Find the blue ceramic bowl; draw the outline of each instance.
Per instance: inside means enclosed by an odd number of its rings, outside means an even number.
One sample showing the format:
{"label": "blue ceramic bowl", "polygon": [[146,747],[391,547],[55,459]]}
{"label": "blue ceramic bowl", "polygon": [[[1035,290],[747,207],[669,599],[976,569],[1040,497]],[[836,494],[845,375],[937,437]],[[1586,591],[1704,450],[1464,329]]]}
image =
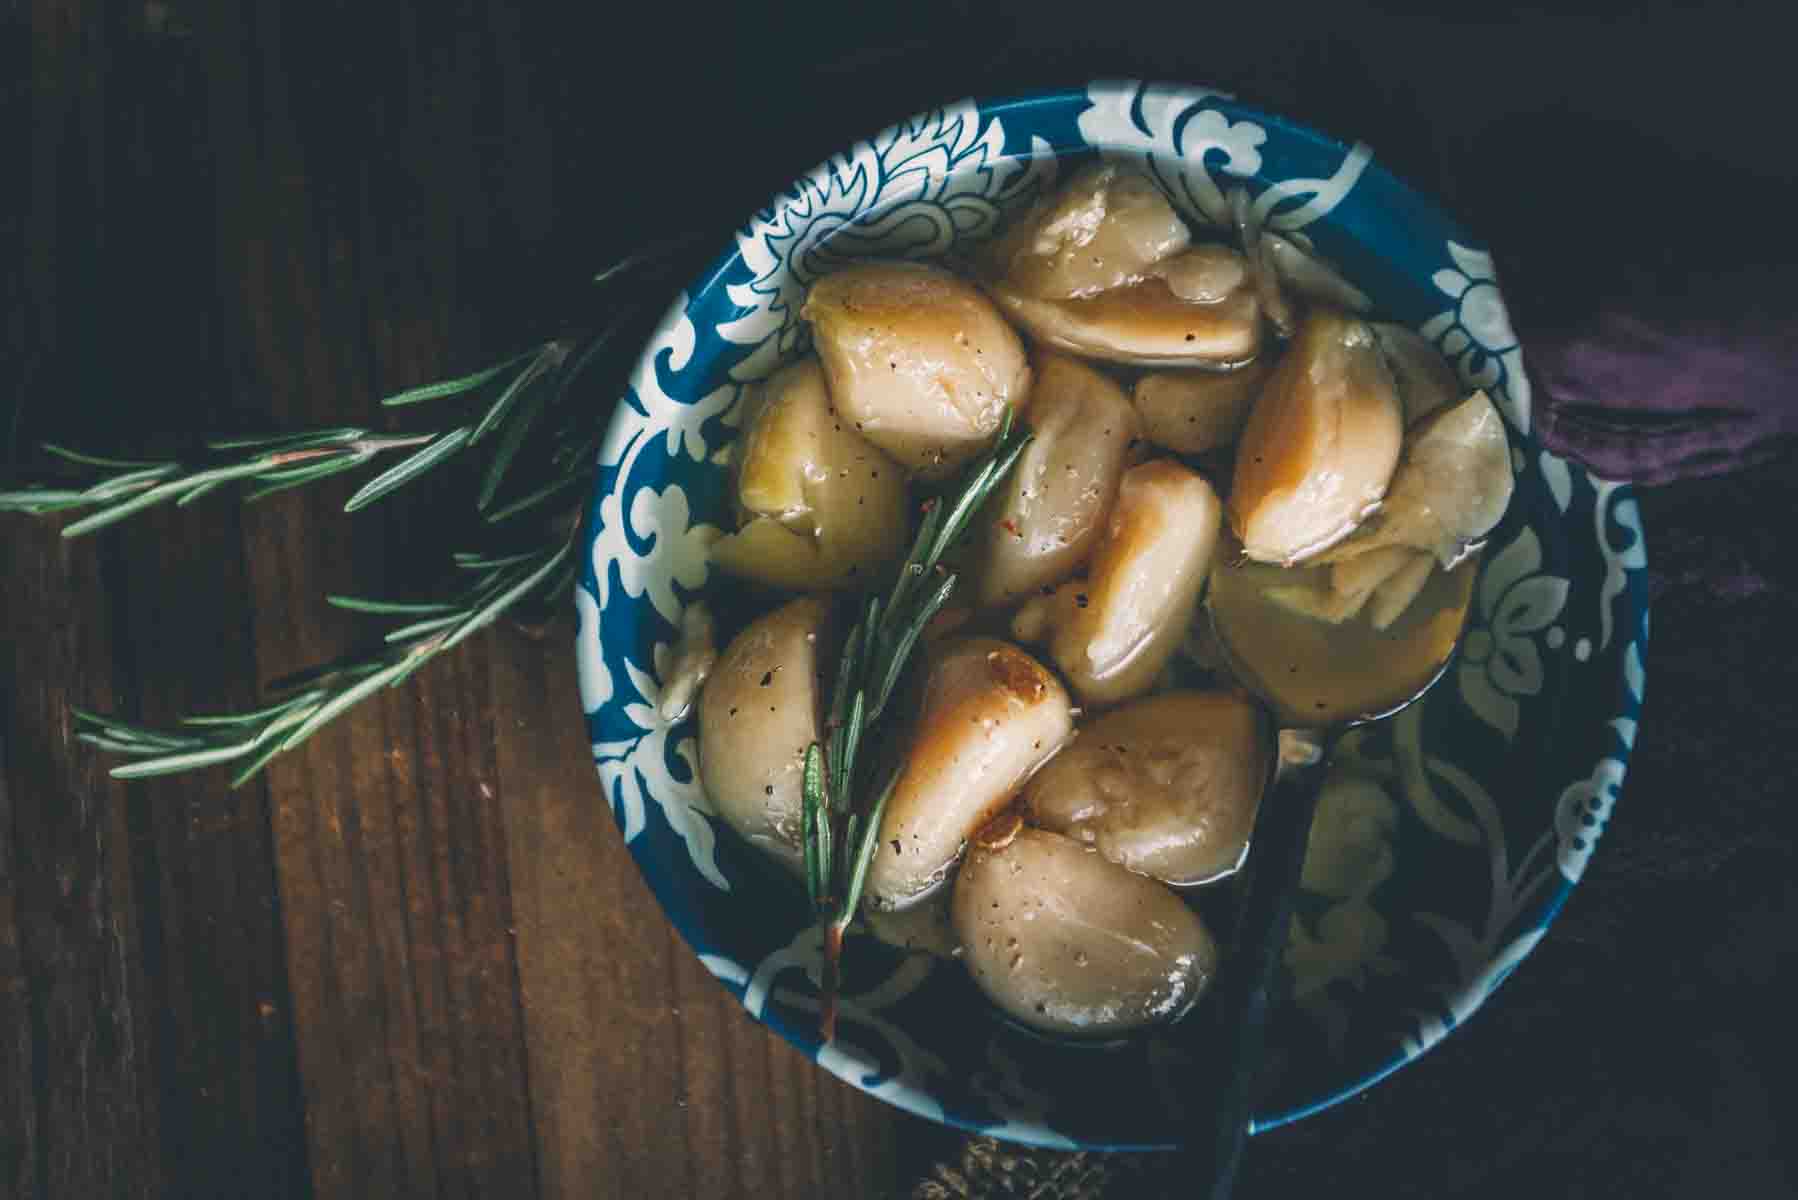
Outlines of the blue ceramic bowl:
{"label": "blue ceramic bowl", "polygon": [[1498,403],[1510,426],[1517,497],[1486,554],[1465,649],[1447,679],[1403,717],[1352,737],[1342,759],[1362,783],[1332,820],[1339,839],[1327,888],[1302,895],[1288,953],[1290,981],[1271,1033],[1274,1078],[1255,1125],[1264,1130],[1330,1106],[1410,1062],[1471,1016],[1540,939],[1584,868],[1620,788],[1641,705],[1647,620],[1643,531],[1632,495],[1542,451],[1531,435],[1529,385],[1488,255],[1433,204],[1373,163],[1371,153],[1199,88],[1103,82],[1078,91],[957,104],[896,125],[819,166],[738,230],[729,249],[679,297],[642,354],[603,447],[577,594],[581,696],[604,796],[657,899],[711,972],[749,1011],[837,1075],[920,1116],[1029,1143],[1108,1148],[1170,1145],[1181,1127],[1182,1105],[1172,1082],[1200,1070],[1165,1032],[1090,1049],[1037,1040],[1000,1021],[958,966],[851,941],[839,1039],[821,1048],[814,1034],[820,947],[797,884],[767,869],[711,812],[698,780],[695,729],[657,718],[659,682],[683,607],[708,588],[707,539],[728,520],[722,453],[734,435],[743,387],[808,347],[797,311],[807,285],[840,262],[869,255],[931,257],[986,236],[1002,216],[1095,154],[1147,167],[1193,223],[1227,224],[1225,189],[1246,185],[1269,226],[1313,247],[1370,295],[1377,315],[1414,326]]}

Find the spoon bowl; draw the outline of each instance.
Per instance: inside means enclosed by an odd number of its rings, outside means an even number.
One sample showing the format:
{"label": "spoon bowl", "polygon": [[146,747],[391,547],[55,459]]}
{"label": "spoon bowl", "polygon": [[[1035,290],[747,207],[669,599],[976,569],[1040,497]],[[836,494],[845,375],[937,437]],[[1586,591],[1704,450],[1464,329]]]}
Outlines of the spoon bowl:
{"label": "spoon bowl", "polygon": [[1240,912],[1231,951],[1233,966],[1222,975],[1215,996],[1207,1060],[1225,1065],[1222,1085],[1209,1111],[1210,1127],[1192,1131],[1195,1148],[1208,1149],[1212,1200],[1229,1197],[1251,1121],[1254,1088],[1263,1054],[1272,985],[1290,921],[1325,767],[1338,740],[1352,729],[1391,717],[1420,700],[1448,671],[1467,623],[1479,561],[1477,553],[1434,575],[1408,609],[1386,630],[1377,630],[1362,616],[1334,625],[1301,615],[1267,597],[1267,589],[1290,581],[1295,569],[1242,564],[1223,567],[1213,574],[1206,609],[1214,639],[1233,675],[1270,709],[1279,727],[1272,781],[1260,804],[1243,866]]}
{"label": "spoon bowl", "polygon": [[1310,584],[1324,569],[1285,568],[1251,563],[1223,567],[1213,574],[1206,606],[1213,636],[1237,680],[1266,704],[1283,729],[1321,731],[1340,726],[1342,731],[1394,715],[1426,692],[1447,668],[1466,622],[1479,560],[1476,555],[1460,561],[1452,571],[1436,570],[1413,602],[1387,630],[1377,630],[1362,616],[1335,625],[1301,614],[1266,598],[1269,588]]}

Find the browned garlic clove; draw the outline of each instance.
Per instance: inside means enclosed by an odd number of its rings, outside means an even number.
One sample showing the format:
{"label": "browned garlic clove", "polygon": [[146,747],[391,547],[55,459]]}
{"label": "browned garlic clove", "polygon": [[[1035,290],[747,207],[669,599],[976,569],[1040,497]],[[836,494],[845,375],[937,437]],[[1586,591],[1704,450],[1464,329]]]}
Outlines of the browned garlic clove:
{"label": "browned garlic clove", "polygon": [[1232,189],[1229,198],[1232,219],[1248,269],[1248,275],[1263,312],[1283,337],[1291,337],[1297,326],[1297,316],[1283,293],[1280,278],[1262,231],[1262,225],[1245,188]]}
{"label": "browned garlic clove", "polygon": [[990,638],[973,638],[946,646],[934,655],[923,676],[921,702],[906,756],[887,804],[864,892],[871,908],[898,909],[920,901],[943,882],[969,838],[1010,801],[1033,772],[1062,746],[1072,731],[1071,705],[1064,688],[1046,668],[1016,646]]}
{"label": "browned garlic clove", "polygon": [[909,533],[906,486],[903,473],[891,459],[855,432],[833,408],[819,361],[809,357],[779,370],[761,385],[749,426],[739,442],[738,502],[749,517],[743,528],[716,541],[711,548],[712,561],[725,571],[775,587],[794,589],[831,589],[860,584],[902,553]]}
{"label": "browned garlic clove", "polygon": [[1502,519],[1514,487],[1509,444],[1498,411],[1482,390],[1450,407],[1433,412],[1406,436],[1404,454],[1378,516],[1366,529],[1330,552],[1329,559],[1348,559],[1386,546],[1407,547],[1428,553],[1447,568],[1458,562]]}
{"label": "browned garlic clove", "polygon": [[1236,442],[1257,396],[1271,374],[1271,367],[1263,359],[1230,372],[1192,371],[1162,371],[1143,375],[1133,387],[1132,402],[1143,423],[1145,435],[1151,443],[1181,454],[1201,454]]}
{"label": "browned garlic clove", "polygon": [[684,720],[717,661],[718,653],[715,641],[715,624],[706,602],[696,599],[683,610],[679,635],[671,651],[666,676],[663,680],[657,711],[662,720],[672,723]]}
{"label": "browned garlic clove", "polygon": [[1230,247],[1211,245],[1190,248],[1187,229],[1153,182],[1139,174],[1103,164],[1080,172],[1061,193],[1030,212],[1001,238],[986,258],[989,290],[1000,307],[1039,343],[1086,357],[1134,365],[1230,366],[1252,360],[1260,346],[1260,318],[1248,264]]}
{"label": "browned garlic clove", "polygon": [[1248,282],[1248,266],[1242,254],[1230,246],[1207,242],[1156,263],[1147,273],[1162,280],[1173,295],[1181,300],[1197,303],[1216,303],[1226,300]]}
{"label": "browned garlic clove", "polygon": [[1287,289],[1313,302],[1358,313],[1367,312],[1372,306],[1370,299],[1333,268],[1285,237],[1263,229],[1261,236],[1263,248],[1280,281]]}
{"label": "browned garlic clove", "polygon": [[1390,578],[1405,568],[1411,557],[1411,552],[1402,547],[1388,547],[1337,562],[1329,568],[1330,587],[1339,594],[1365,598]]}
{"label": "browned garlic clove", "polygon": [[1237,692],[1174,691],[1136,700],[1081,727],[1072,742],[1031,780],[1024,793],[1024,806],[1035,824],[1096,848],[1107,859],[1131,870],[1180,886],[1208,882],[1235,871],[1243,859],[1267,777],[1271,747],[1257,706]]}
{"label": "browned garlic clove", "polygon": [[928,954],[941,958],[953,958],[958,956],[961,947],[951,920],[952,887],[943,887],[922,901],[902,910],[887,910],[863,905],[861,916],[869,932],[879,941],[907,952]]}
{"label": "browned garlic clove", "polygon": [[1126,454],[1140,435],[1140,420],[1121,390],[1109,379],[1065,355],[1046,353],[1037,356],[1032,396],[1026,418],[1035,435],[1006,482],[979,519],[970,558],[978,580],[977,602],[982,605],[1006,604],[1068,578],[1087,560],[1096,544],[1125,466]]}
{"label": "browned garlic clove", "polygon": [[1184,249],[1191,239],[1188,229],[1154,182],[1140,172],[1102,162],[1080,169],[1060,190],[1041,201],[1011,225],[986,254],[989,270],[1025,294],[1046,299],[1067,299],[1090,295],[1140,280],[1153,264]]}
{"label": "browned garlic clove", "polygon": [[714,667],[699,700],[699,748],[701,781],[718,814],[745,839],[795,871],[803,869],[801,776],[807,747],[821,740],[820,646],[828,615],[828,600],[817,595],[795,599],[747,626],[731,642]]}
{"label": "browned garlic clove", "polygon": [[1013,634],[1028,642],[1047,641],[1052,657],[1082,701],[1111,704],[1149,689],[1185,636],[1214,555],[1221,522],[1221,501],[1201,475],[1174,461],[1161,458],[1126,470],[1111,514],[1086,576],[1064,583],[1052,596],[1038,597],[1021,608],[1012,623]]}
{"label": "browned garlic clove", "polygon": [[1405,612],[1422,591],[1436,565],[1436,561],[1429,553],[1409,552],[1409,556],[1402,568],[1380,583],[1370,595],[1368,605],[1368,618],[1376,629],[1386,630]]}
{"label": "browned garlic clove", "polygon": [[1453,369],[1436,347],[1412,329],[1395,323],[1376,323],[1371,326],[1393,374],[1403,407],[1405,424],[1408,429],[1430,413],[1457,403],[1463,397],[1463,391]]}
{"label": "browned garlic clove", "polygon": [[1383,546],[1330,565],[1327,576],[1308,573],[1302,581],[1266,589],[1268,599],[1291,612],[1337,625],[1364,614],[1374,629],[1387,630],[1420,594],[1437,562],[1431,554],[1402,546]]}
{"label": "browned garlic clove", "polygon": [[1220,957],[1217,944],[1196,913],[1164,886],[1116,865],[1070,839],[1043,830],[1026,828],[1001,849],[973,848],[954,887],[952,918],[972,979],[999,1008],[1023,1024],[1048,1033],[1081,1036],[1115,1035],[1182,1016],[1212,983]]}
{"label": "browned garlic clove", "polygon": [[1269,600],[1290,612],[1333,624],[1353,619],[1363,611],[1376,589],[1405,568],[1415,552],[1399,547],[1388,547],[1336,563],[1332,567],[1311,571],[1294,571],[1291,582],[1267,588],[1265,594]]}
{"label": "browned garlic clove", "polygon": [[1340,593],[1312,581],[1268,588],[1265,594],[1270,602],[1292,613],[1331,624],[1339,624],[1354,619],[1365,606],[1369,593]]}
{"label": "browned garlic clove", "polygon": [[1391,376],[1366,323],[1338,312],[1319,308],[1306,317],[1294,341],[1253,406],[1238,446],[1230,501],[1232,526],[1248,558],[1289,565],[1317,555],[1349,536],[1380,505],[1397,465],[1403,431],[1399,401]]}
{"label": "browned garlic clove", "polygon": [[990,286],[991,294],[1002,309],[1040,343],[1085,357],[1128,365],[1230,369],[1252,360],[1261,349],[1260,310],[1253,290],[1242,286],[1217,302],[1201,303],[1179,299],[1161,278],[1153,278],[1077,300],[1042,300],[1001,282]]}
{"label": "browned garlic clove", "polygon": [[830,274],[813,285],[800,313],[812,326],[814,340],[836,409],[860,433],[915,474],[932,479],[947,478],[989,444],[999,430],[1007,409],[1022,404],[1029,386],[1029,369],[1019,337],[980,290],[940,267],[908,262],[867,262]]}

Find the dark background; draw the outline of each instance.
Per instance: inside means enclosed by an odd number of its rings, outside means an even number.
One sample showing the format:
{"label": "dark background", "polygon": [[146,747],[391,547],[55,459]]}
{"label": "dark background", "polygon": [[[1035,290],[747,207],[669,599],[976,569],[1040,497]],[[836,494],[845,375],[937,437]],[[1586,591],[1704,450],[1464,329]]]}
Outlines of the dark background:
{"label": "dark background", "polygon": [[[1792,264],[1794,58],[1777,6],[1541,8],[1186,3],[577,5],[448,0],[211,4],[188,0],[14,0],[0,5],[0,462],[30,464],[39,439],[129,451],[169,431],[382,423],[378,395],[476,365],[584,315],[591,272],[648,239],[693,230],[724,234],[790,179],[855,138],[944,100],[1128,75],[1212,84],[1374,149],[1497,249],[1520,307],[1575,314],[1601,296],[1633,291],[1677,310],[1706,268]],[[825,1078],[738,1013],[665,927],[601,809],[576,711],[565,628],[541,642],[496,632],[234,792],[215,776],[124,786],[69,735],[69,702],[160,720],[252,700],[259,682],[340,652],[364,627],[318,603],[325,590],[395,591],[442,541],[429,489],[345,522],[346,484],[238,510],[216,501],[67,544],[52,521],[0,521],[0,1196],[881,1195],[904,1192],[959,1141]],[[1288,1196],[1353,1185],[1395,1196],[1777,1196],[1791,1193],[1790,1153],[1776,1144],[1792,991],[1798,642],[1798,463],[1791,455],[1752,472],[1643,493],[1655,610],[1640,745],[1607,838],[1550,936],[1474,1024],[1359,1101],[1253,1143],[1241,1195]]]}

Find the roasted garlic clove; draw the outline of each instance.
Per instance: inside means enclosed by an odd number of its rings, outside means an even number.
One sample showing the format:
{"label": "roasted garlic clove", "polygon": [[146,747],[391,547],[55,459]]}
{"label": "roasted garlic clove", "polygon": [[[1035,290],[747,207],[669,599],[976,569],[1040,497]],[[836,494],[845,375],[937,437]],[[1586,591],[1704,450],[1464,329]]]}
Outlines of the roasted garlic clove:
{"label": "roasted garlic clove", "polygon": [[1435,411],[1407,435],[1403,455],[1377,518],[1364,530],[1331,551],[1327,558],[1340,561],[1392,545],[1428,552],[1446,567],[1456,563],[1501,520],[1514,489],[1509,445],[1501,418],[1485,392],[1479,390],[1453,406]]}
{"label": "roasted garlic clove", "polygon": [[1400,397],[1407,429],[1432,412],[1455,404],[1463,397],[1463,391],[1454,370],[1436,347],[1411,328],[1394,323],[1376,323],[1371,326],[1394,378]]}
{"label": "roasted garlic clove", "polygon": [[1216,943],[1197,914],[1161,884],[1118,866],[1072,840],[1044,830],[1026,828],[1000,849],[972,848],[954,887],[952,918],[970,974],[982,991],[1003,1011],[1025,1025],[1054,1035],[1113,1036],[1182,1016],[1212,983],[1220,956]]}
{"label": "roasted garlic clove", "polygon": [[1330,624],[1341,624],[1358,616],[1366,604],[1370,591],[1351,593],[1338,592],[1327,586],[1327,579],[1308,579],[1267,588],[1265,594],[1271,603],[1293,614]]}
{"label": "roasted garlic clove", "polygon": [[1248,266],[1242,254],[1233,248],[1219,243],[1204,243],[1156,263],[1146,273],[1161,279],[1173,295],[1181,300],[1196,303],[1216,303],[1226,300],[1248,282]]}
{"label": "roasted garlic clove", "polygon": [[1291,337],[1298,325],[1297,315],[1285,295],[1279,273],[1263,230],[1261,218],[1256,212],[1245,188],[1237,187],[1228,195],[1232,219],[1248,269],[1248,276],[1263,311],[1282,337]]}
{"label": "roasted garlic clove", "polygon": [[1253,360],[1261,348],[1260,308],[1252,289],[1245,284],[1214,303],[1184,301],[1171,291],[1166,280],[1156,277],[1090,296],[1071,300],[1042,300],[1001,281],[988,289],[1002,310],[1042,344],[1090,358],[1129,365],[1229,369]]}
{"label": "roasted garlic clove", "polygon": [[813,285],[800,312],[809,323],[836,410],[859,432],[909,470],[928,479],[946,478],[988,445],[1001,426],[1007,409],[1022,404],[1029,384],[1029,368],[1019,337],[981,291],[940,267],[908,262],[867,262],[830,274]]}
{"label": "roasted garlic clove", "polygon": [[1059,190],[1034,206],[1007,229],[986,254],[989,270],[1022,293],[1045,299],[1067,299],[1090,295],[1140,280],[1153,264],[1184,249],[1191,239],[1188,229],[1154,182],[1140,172],[1102,162],[1082,168]]}
{"label": "roasted garlic clove", "polygon": [[1236,442],[1257,396],[1271,373],[1271,366],[1260,360],[1233,371],[1164,371],[1145,374],[1133,385],[1132,402],[1143,423],[1145,434],[1150,442],[1180,454],[1201,454]]}
{"label": "roasted garlic clove", "polygon": [[1252,360],[1260,346],[1260,313],[1247,264],[1233,249],[1218,244],[1189,248],[1188,231],[1154,184],[1144,176],[1106,165],[1083,170],[1058,197],[1032,211],[997,242],[986,261],[991,293],[1001,308],[1040,343],[1087,357],[1134,365],[1230,366]]}
{"label": "roasted garlic clove", "polygon": [[1126,454],[1140,435],[1140,420],[1121,390],[1107,378],[1067,356],[1046,352],[1035,359],[1033,392],[1026,418],[1035,435],[1005,483],[978,520],[977,534],[969,559],[978,580],[976,598],[980,605],[1006,604],[1068,578],[1087,560],[1096,544],[1125,466]]}
{"label": "roasted garlic clove", "polygon": [[1199,474],[1172,460],[1160,459],[1129,468],[1121,479],[1118,495],[1086,576],[1065,583],[1051,596],[1035,598],[1020,609],[1012,624],[1013,633],[1025,642],[1047,641],[1052,657],[1082,701],[1111,704],[1150,688],[1184,637],[1213,558],[1221,521],[1221,504],[1214,490]]}
{"label": "roasted garlic clove", "polygon": [[1329,569],[1328,577],[1331,588],[1338,594],[1364,599],[1393,576],[1403,570],[1414,553],[1402,547],[1386,547],[1334,563]]}
{"label": "roasted garlic clove", "polygon": [[1312,572],[1292,572],[1302,578],[1283,586],[1269,587],[1265,593],[1268,599],[1289,612],[1337,625],[1363,615],[1375,630],[1386,630],[1400,617],[1423,590],[1437,561],[1430,554],[1403,546],[1383,546]]}
{"label": "roasted garlic clove", "polygon": [[969,838],[1010,801],[1032,773],[1061,747],[1072,731],[1071,705],[1064,688],[1046,668],[1016,646],[990,638],[971,638],[942,648],[925,669],[919,709],[907,754],[888,801],[864,892],[870,907],[894,909],[917,903],[943,882]]}
{"label": "roasted garlic clove", "polygon": [[684,720],[718,659],[715,637],[715,624],[708,605],[703,600],[695,599],[682,611],[679,635],[672,648],[657,707],[657,716],[671,724]]}
{"label": "roasted garlic clove", "polygon": [[1403,431],[1398,397],[1390,373],[1366,323],[1337,312],[1318,308],[1304,320],[1293,343],[1254,404],[1238,445],[1230,502],[1232,526],[1249,559],[1290,565],[1317,555],[1349,536],[1380,505],[1397,465]]}
{"label": "roasted garlic clove", "polygon": [[1339,624],[1360,615],[1377,588],[1406,567],[1416,552],[1400,547],[1388,547],[1336,563],[1326,568],[1293,571],[1288,583],[1267,587],[1265,594],[1269,600],[1290,612],[1333,624]]}
{"label": "roasted garlic clove", "polygon": [[1081,727],[1071,743],[1030,780],[1022,799],[1033,824],[1094,847],[1106,858],[1133,871],[1179,885],[1204,883],[1236,871],[1246,851],[1258,803],[1267,781],[1271,748],[1258,708],[1242,694],[1228,692],[1175,691],[1136,700]]}
{"label": "roasted garlic clove", "polygon": [[732,640],[713,668],[698,701],[700,777],[718,815],[748,841],[795,871],[803,869],[801,784],[806,748],[822,739],[819,659],[828,613],[828,601],[821,596],[798,597],[749,625]]}
{"label": "roasted garlic clove", "polygon": [[1368,603],[1368,619],[1375,629],[1386,630],[1405,612],[1421,593],[1437,563],[1428,553],[1411,551],[1403,567],[1384,580],[1371,592]]}
{"label": "roasted garlic clove", "polygon": [[775,587],[794,589],[830,589],[860,584],[902,553],[909,533],[906,486],[902,470],[890,458],[856,433],[833,408],[819,361],[809,357],[779,370],[763,383],[739,450],[738,500],[749,519],[741,529],[716,541],[711,548],[712,561],[725,571]]}
{"label": "roasted garlic clove", "polygon": [[1261,236],[1262,247],[1279,280],[1286,288],[1312,302],[1359,313],[1368,311],[1373,306],[1368,297],[1333,268],[1288,239],[1263,229]]}
{"label": "roasted garlic clove", "polygon": [[878,940],[897,949],[948,959],[959,956],[960,945],[951,920],[952,887],[943,887],[922,901],[902,910],[887,910],[864,905],[860,914],[869,932]]}

